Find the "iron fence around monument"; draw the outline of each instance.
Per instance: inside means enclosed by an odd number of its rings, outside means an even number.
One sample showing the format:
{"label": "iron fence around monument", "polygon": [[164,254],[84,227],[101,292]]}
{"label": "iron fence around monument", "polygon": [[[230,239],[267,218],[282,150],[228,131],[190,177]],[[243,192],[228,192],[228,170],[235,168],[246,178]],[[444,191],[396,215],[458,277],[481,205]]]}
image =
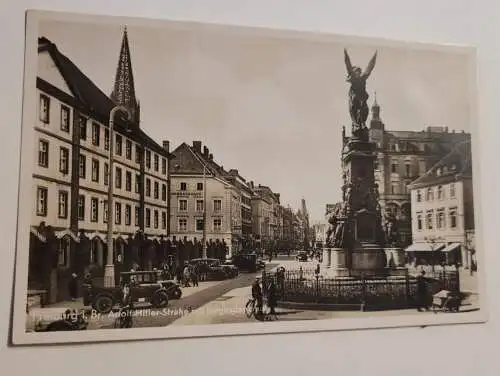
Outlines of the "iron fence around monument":
{"label": "iron fence around monument", "polygon": [[[267,287],[271,279],[275,281],[280,302],[288,302],[308,304],[319,304],[343,307],[359,306],[367,310],[415,308],[417,301],[417,278],[408,274],[400,277],[374,278],[325,278],[314,273],[294,271],[286,271],[282,273],[276,272],[263,272],[264,293],[268,292]],[[430,278],[426,278],[429,297],[442,290],[446,290],[460,292],[460,284],[458,272],[452,271],[443,271]]]}

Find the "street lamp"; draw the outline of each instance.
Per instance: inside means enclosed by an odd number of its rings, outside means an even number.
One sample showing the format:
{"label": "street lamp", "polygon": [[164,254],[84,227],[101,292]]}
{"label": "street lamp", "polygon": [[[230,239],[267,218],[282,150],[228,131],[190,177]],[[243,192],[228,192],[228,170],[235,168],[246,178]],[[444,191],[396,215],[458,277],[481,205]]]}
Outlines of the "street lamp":
{"label": "street lamp", "polygon": [[108,172],[108,195],[107,236],[107,258],[104,273],[104,287],[115,287],[115,267],[113,257],[114,253],[113,240],[113,223],[114,219],[113,210],[114,205],[113,200],[114,183],[113,178],[113,165],[114,157],[113,159],[114,139],[114,118],[117,112],[120,111],[126,112],[130,121],[131,115],[130,111],[125,107],[121,105],[117,105],[111,109],[109,117],[109,141]]}
{"label": "street lamp", "polygon": [[204,164],[203,169],[203,227],[202,248],[202,258],[205,259],[207,258],[207,253],[206,238],[207,234],[206,225],[207,203],[207,198],[206,177],[206,164]]}

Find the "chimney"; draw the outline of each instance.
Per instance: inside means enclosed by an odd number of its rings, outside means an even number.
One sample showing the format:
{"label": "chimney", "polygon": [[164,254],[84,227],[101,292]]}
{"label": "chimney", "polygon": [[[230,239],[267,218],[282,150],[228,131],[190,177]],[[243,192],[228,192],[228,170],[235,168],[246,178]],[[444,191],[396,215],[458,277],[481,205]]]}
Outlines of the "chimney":
{"label": "chimney", "polygon": [[214,154],[210,153],[208,158],[209,158],[210,161],[214,160],[213,159],[213,155]]}
{"label": "chimney", "polygon": [[209,149],[205,146],[203,146],[203,153],[204,157],[208,158],[209,154]]}
{"label": "chimney", "polygon": [[202,143],[201,141],[194,141],[193,140],[192,145],[193,148],[196,152],[201,153],[201,149]]}
{"label": "chimney", "polygon": [[236,169],[230,169],[229,171],[229,175],[230,174],[235,176],[239,174],[238,170]]}
{"label": "chimney", "polygon": [[163,149],[168,152],[169,152],[169,142],[168,140],[164,140],[163,143]]}
{"label": "chimney", "polygon": [[254,182],[252,181],[250,181],[249,184],[252,189],[254,188]]}

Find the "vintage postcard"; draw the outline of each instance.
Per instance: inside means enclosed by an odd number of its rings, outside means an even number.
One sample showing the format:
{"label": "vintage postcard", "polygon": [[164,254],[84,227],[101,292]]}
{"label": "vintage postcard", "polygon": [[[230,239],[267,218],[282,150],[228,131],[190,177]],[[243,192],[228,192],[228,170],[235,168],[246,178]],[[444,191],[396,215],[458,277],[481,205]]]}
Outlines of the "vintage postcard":
{"label": "vintage postcard", "polygon": [[12,344],[39,344],[162,338],[175,338],[482,322],[486,320],[478,172],[477,165],[476,60],[474,48],[407,43],[365,38],[207,24],[27,11],[18,234],[12,332]]}

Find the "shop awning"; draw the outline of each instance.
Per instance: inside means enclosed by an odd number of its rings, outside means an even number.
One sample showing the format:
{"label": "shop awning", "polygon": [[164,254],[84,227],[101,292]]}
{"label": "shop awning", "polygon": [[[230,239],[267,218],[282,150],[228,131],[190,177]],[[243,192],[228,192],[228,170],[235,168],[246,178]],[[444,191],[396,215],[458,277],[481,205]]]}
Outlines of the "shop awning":
{"label": "shop awning", "polygon": [[460,244],[462,243],[452,243],[448,245],[441,251],[444,252],[450,252],[455,250],[462,245]]}
{"label": "shop awning", "polygon": [[30,232],[35,236],[42,242],[45,243],[47,241],[46,237],[37,230],[38,229],[34,227],[30,227]]}
{"label": "shop awning", "polygon": [[421,242],[419,243],[414,243],[405,249],[405,252],[425,252],[440,251],[445,247],[445,243],[437,243],[433,244],[425,242]]}
{"label": "shop awning", "polygon": [[103,242],[106,242],[106,235],[102,233],[98,232],[95,232],[88,234],[89,239],[93,240],[93,239],[97,237],[98,238]]}
{"label": "shop awning", "polygon": [[79,237],[74,234],[71,230],[67,229],[60,231],[56,231],[55,234],[58,239],[61,239],[66,236],[70,236],[75,242],[79,243],[80,241]]}

